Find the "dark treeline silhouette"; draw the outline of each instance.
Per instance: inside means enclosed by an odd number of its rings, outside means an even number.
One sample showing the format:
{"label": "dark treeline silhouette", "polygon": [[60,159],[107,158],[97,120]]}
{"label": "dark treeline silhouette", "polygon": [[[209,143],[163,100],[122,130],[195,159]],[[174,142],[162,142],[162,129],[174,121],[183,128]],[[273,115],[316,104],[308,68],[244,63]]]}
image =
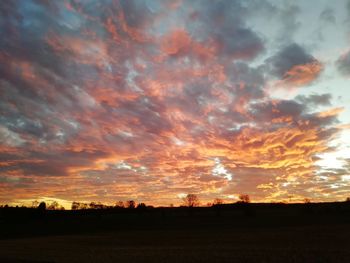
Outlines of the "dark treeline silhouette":
{"label": "dark treeline silhouette", "polygon": [[297,221],[307,217],[311,215],[315,216],[320,215],[324,217],[333,214],[347,214],[350,221],[350,200],[349,196],[344,202],[318,203],[312,203],[310,199],[305,199],[303,203],[252,203],[248,194],[240,194],[237,201],[232,203],[225,203],[221,198],[216,198],[211,202],[202,205],[199,198],[196,194],[188,194],[183,199],[182,204],[176,207],[172,204],[162,207],[156,207],[140,202],[139,203],[134,200],[118,201],[113,205],[107,205],[100,202],[91,202],[89,203],[73,201],[70,210],[65,210],[63,206],[56,201],[52,201],[47,203],[43,202],[33,201],[31,206],[18,206],[12,207],[8,205],[0,205],[0,220],[19,221],[25,219],[55,218],[89,215],[103,216],[109,214],[119,214],[119,219],[126,218],[130,215],[134,214],[139,215],[135,220],[137,224],[140,215],[144,216],[159,218],[178,218],[183,216],[198,217],[204,218],[212,216],[230,218],[243,216],[257,219],[263,215],[265,216],[280,215],[278,216],[291,215],[298,216]]}
{"label": "dark treeline silhouette", "polygon": [[212,215],[229,217],[242,215],[251,217],[258,216],[262,213],[270,214],[279,213],[282,215],[284,213],[304,216],[312,214],[329,214],[350,213],[350,200],[349,196],[344,202],[318,203],[312,203],[310,199],[305,199],[303,203],[252,203],[248,194],[241,194],[236,202],[230,203],[225,203],[221,198],[216,198],[211,202],[202,205],[197,194],[188,194],[183,199],[182,204],[176,207],[172,204],[168,206],[156,207],[132,200],[122,201],[118,201],[113,205],[107,205],[100,202],[91,202],[89,203],[73,201],[70,210],[65,210],[63,206],[56,201],[46,203],[44,202],[33,201],[31,206],[18,206],[12,207],[8,205],[0,205],[0,221],[6,218],[21,219],[21,215],[30,218],[36,218],[45,216],[51,216],[74,215],[76,211],[78,215],[91,214],[97,215],[101,214],[115,213],[128,214],[128,213],[160,215],[162,218],[172,216],[208,216]]}
{"label": "dark treeline silhouette", "polygon": [[[151,205],[147,205],[143,202],[138,203],[133,200],[128,200],[126,201],[118,201],[113,205],[107,205],[100,202],[91,202],[89,203],[73,201],[71,205],[71,210],[86,210],[117,209],[151,209],[156,208]],[[238,201],[231,203],[225,203],[223,199],[219,198],[215,198],[212,202],[207,203],[204,205],[200,203],[199,197],[195,194],[188,194],[182,199],[183,203],[179,207],[197,208],[200,207],[215,207],[228,206],[236,204],[238,205],[243,204],[254,206],[248,194],[240,194],[238,197]],[[7,204],[3,205],[0,205],[0,209],[13,208],[45,210],[66,210],[63,206],[56,201],[52,201],[51,203],[40,202],[36,200],[29,206],[24,205],[20,206],[11,206]],[[288,204],[292,205],[303,204],[299,203],[279,202],[271,203],[261,203],[261,205],[275,204],[288,205]],[[302,203],[304,204],[312,204],[311,199],[305,198]],[[160,208],[176,208],[172,203],[168,206],[163,206]],[[347,197],[344,202],[346,203],[350,203],[350,197]],[[337,204],[342,202],[334,202],[331,204]],[[329,204],[328,202],[323,204]]]}
{"label": "dark treeline silhouette", "polygon": [[96,209],[125,209],[123,208],[132,209],[143,209],[147,207],[150,208],[154,207],[152,206],[146,206],[146,204],[142,202],[137,204],[137,206],[135,200],[129,200],[125,202],[121,201],[119,201],[114,205],[106,205],[99,202],[98,203],[94,202],[89,203],[77,202],[76,201],[72,202],[71,209],[73,210],[77,210]]}

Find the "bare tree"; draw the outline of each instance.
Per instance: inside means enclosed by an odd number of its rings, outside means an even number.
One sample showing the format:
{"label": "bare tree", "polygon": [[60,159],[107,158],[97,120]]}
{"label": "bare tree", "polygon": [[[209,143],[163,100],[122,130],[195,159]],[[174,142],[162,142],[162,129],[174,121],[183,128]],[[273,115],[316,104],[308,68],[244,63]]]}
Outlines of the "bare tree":
{"label": "bare tree", "polygon": [[183,200],[183,201],[185,205],[186,206],[190,207],[194,207],[199,206],[200,202],[199,201],[199,197],[198,199],[197,195],[193,194],[188,194]]}
{"label": "bare tree", "polygon": [[213,202],[214,207],[216,205],[220,205],[224,203],[223,199],[217,198],[215,198]]}
{"label": "bare tree", "polygon": [[46,209],[51,210],[58,210],[59,206],[58,202],[54,201],[46,207],[48,208]]}
{"label": "bare tree", "polygon": [[89,208],[92,209],[105,209],[106,207],[105,205],[99,202],[95,203],[97,202],[92,202],[89,204]]}
{"label": "bare tree", "polygon": [[240,194],[239,197],[239,202],[242,203],[250,203],[250,198],[248,194]]}
{"label": "bare tree", "polygon": [[306,198],[303,200],[305,204],[307,204],[311,203],[311,200],[308,198]]}
{"label": "bare tree", "polygon": [[57,202],[58,201],[54,201],[49,205],[48,205],[47,209],[50,210],[64,210],[64,207]]}
{"label": "bare tree", "polygon": [[124,202],[122,201],[118,201],[115,205],[116,208],[124,208],[125,206],[124,207]]}
{"label": "bare tree", "polygon": [[37,208],[39,205],[39,203],[36,199],[34,202],[33,200],[31,207],[33,208]]}
{"label": "bare tree", "polygon": [[71,209],[74,210],[81,210],[88,209],[89,205],[86,203],[82,203],[74,201],[73,203],[72,201],[72,204]]}
{"label": "bare tree", "polygon": [[130,200],[126,202],[126,208],[132,209],[135,208],[136,204],[135,206],[135,201],[134,200]]}
{"label": "bare tree", "polygon": [[80,203],[75,201],[73,201],[71,207],[72,210],[78,210],[80,206]]}

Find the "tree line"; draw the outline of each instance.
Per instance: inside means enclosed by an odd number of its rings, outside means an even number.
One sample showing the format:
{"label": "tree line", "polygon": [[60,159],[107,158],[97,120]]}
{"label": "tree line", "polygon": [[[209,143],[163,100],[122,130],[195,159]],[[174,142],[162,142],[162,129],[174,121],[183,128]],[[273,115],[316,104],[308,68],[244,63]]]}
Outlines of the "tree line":
{"label": "tree line", "polygon": [[[150,205],[147,205],[143,202],[137,203],[133,200],[126,201],[119,201],[112,205],[106,205],[100,202],[91,202],[89,203],[73,201],[71,207],[72,210],[100,209],[137,209],[154,208]],[[56,201],[53,201],[50,203],[36,201],[35,199],[29,207],[21,206],[23,208],[36,208],[42,210],[66,210],[63,206]],[[181,206],[186,207],[200,207],[201,203],[198,196],[195,194],[187,194],[182,200],[183,202]],[[237,203],[243,203],[247,204],[251,202],[249,194],[239,194]],[[224,204],[224,200],[219,198],[215,198],[212,202],[207,203],[205,206],[209,207],[212,206],[218,206]],[[0,208],[5,208],[10,207],[7,205],[0,205]],[[309,203],[312,201],[309,199],[305,199],[304,203]],[[345,201],[350,203],[350,197],[347,197]],[[173,208],[173,203],[168,206]]]}
{"label": "tree line", "polygon": [[[116,202],[114,206],[106,205],[99,202],[97,203],[93,202],[89,203],[79,202],[73,201],[71,208],[73,210],[96,209],[104,209],[119,208],[134,209],[134,208],[138,209],[154,207],[144,203],[140,203],[136,204],[135,200],[129,200],[124,202],[120,201]],[[201,203],[198,196],[195,194],[187,194],[182,200],[183,202],[181,206],[190,207],[200,207]],[[248,194],[244,194],[239,195],[239,199],[238,203],[250,203],[250,198]],[[215,198],[212,203],[207,203],[206,206],[213,206],[225,204],[224,203],[223,199]],[[170,204],[169,207],[173,207],[173,204]]]}
{"label": "tree line", "polygon": [[[74,210],[99,209],[133,209],[152,208],[153,206],[144,204],[143,202],[138,203],[132,199],[127,201],[119,201],[112,205],[106,205],[100,202],[92,202],[88,203],[84,202],[73,201],[71,205],[71,209]],[[29,207],[23,206],[21,207],[32,208],[37,208],[43,210],[66,210],[63,206],[56,201],[52,201],[51,203],[47,203],[43,201],[40,202],[35,199]],[[195,194],[187,194],[182,200],[182,206],[189,207],[200,207],[201,203],[198,196]],[[204,206],[215,206],[224,204],[224,200],[219,198],[215,198],[212,203],[208,203]],[[245,194],[239,195],[239,199],[238,203],[250,203],[249,195]],[[174,205],[170,203],[169,207],[174,207]],[[0,207],[8,207],[8,205],[0,206]]]}

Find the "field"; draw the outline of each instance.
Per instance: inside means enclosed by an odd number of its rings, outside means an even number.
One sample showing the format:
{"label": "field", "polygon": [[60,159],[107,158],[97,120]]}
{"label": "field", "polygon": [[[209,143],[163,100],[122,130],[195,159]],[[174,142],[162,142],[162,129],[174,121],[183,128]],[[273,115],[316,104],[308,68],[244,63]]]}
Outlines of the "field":
{"label": "field", "polygon": [[[27,212],[7,212],[1,225],[2,237],[0,241],[0,262],[169,262],[309,262],[350,262],[350,215],[349,204],[315,205],[288,205],[278,206],[252,205],[245,207],[226,206],[219,209],[211,208],[186,209],[178,208],[155,209],[142,211],[66,211],[46,211],[44,215],[37,215]],[[28,219],[18,218],[19,214],[27,214]]]}

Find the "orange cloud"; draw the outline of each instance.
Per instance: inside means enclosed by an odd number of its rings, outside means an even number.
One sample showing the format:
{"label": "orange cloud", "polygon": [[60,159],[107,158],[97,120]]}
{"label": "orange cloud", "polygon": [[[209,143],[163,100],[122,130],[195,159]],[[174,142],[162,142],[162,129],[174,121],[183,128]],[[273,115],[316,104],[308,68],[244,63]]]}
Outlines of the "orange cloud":
{"label": "orange cloud", "polygon": [[293,67],[284,74],[283,79],[277,84],[282,86],[286,85],[294,87],[304,86],[309,84],[315,80],[319,75],[323,68],[322,64],[318,62],[313,62],[302,65],[297,65]]}
{"label": "orange cloud", "polygon": [[162,42],[162,50],[169,55],[173,55],[180,54],[185,51],[185,53],[189,50],[191,43],[191,39],[187,32],[179,29],[180,30],[176,30],[165,36]]}
{"label": "orange cloud", "polygon": [[321,112],[318,113],[318,116],[323,118],[328,117],[336,116],[345,110],[343,107],[336,107],[338,108],[333,108],[329,110]]}

